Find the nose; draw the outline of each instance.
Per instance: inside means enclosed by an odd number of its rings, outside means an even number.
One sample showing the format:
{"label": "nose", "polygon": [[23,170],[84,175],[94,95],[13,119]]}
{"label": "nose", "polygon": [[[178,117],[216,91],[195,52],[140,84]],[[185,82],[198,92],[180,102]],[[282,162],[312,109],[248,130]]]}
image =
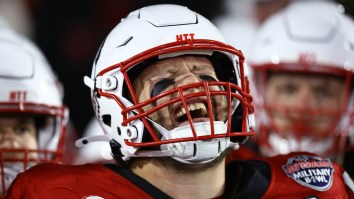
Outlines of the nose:
{"label": "nose", "polygon": [[301,128],[300,126],[305,125],[308,121],[313,115],[313,110],[314,110],[319,106],[316,98],[314,94],[311,90],[312,89],[305,86],[300,88],[296,96],[294,96],[296,100],[294,100],[293,108],[295,108],[295,111],[291,111],[287,114],[291,117],[293,121],[296,121],[298,128],[302,129]]}
{"label": "nose", "polygon": [[182,86],[190,84],[197,83],[201,81],[199,77],[195,74],[192,72],[190,68],[186,66],[182,66],[175,75],[175,79],[177,86]]}
{"label": "nose", "polygon": [[176,79],[176,82],[178,86],[182,86],[186,85],[200,82],[199,76],[198,78],[196,75],[189,71],[184,71],[179,74],[178,75]]}
{"label": "nose", "polygon": [[[201,82],[200,78],[189,70],[190,69],[182,69],[184,70],[180,70],[176,75],[176,79],[175,79],[177,88],[178,87],[185,86],[190,84],[197,83]],[[182,92],[185,94],[200,92],[201,91],[201,87],[194,87],[187,89]]]}
{"label": "nose", "polygon": [[302,109],[305,108],[315,108],[318,104],[318,100],[317,102],[316,98],[310,88],[306,87],[305,87],[300,90],[298,98],[299,104],[300,104]]}

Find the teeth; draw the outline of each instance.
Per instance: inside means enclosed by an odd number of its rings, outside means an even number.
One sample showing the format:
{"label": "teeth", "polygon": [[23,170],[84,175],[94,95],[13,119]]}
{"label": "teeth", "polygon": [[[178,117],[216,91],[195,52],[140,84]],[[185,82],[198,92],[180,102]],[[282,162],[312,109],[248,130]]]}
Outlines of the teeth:
{"label": "teeth", "polygon": [[[194,104],[189,104],[188,106],[188,110],[190,111],[197,110],[201,110],[203,115],[206,114],[207,114],[207,110],[205,104],[203,103],[196,103]],[[186,111],[184,107],[180,107],[182,108],[176,113],[177,118],[182,116],[186,114]]]}
{"label": "teeth", "polygon": [[189,110],[193,111],[194,110],[196,109],[196,106],[192,104],[190,105],[189,106]]}

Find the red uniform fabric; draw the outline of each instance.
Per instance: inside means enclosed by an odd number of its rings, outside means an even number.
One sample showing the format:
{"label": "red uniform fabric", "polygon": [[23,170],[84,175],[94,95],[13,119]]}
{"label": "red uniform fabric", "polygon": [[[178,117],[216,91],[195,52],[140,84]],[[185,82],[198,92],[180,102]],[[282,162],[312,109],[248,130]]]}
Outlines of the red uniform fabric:
{"label": "red uniform fabric", "polygon": [[[143,179],[124,168],[116,165],[100,165],[96,164],[76,165],[41,164],[31,168],[18,176],[8,191],[7,199],[60,199],[73,199],[77,198],[84,199],[96,199],[103,198],[107,199],[132,198],[170,198],[169,196]],[[302,164],[307,165],[309,170],[298,170],[297,178],[303,177],[308,178],[314,168],[313,167],[312,154],[292,153],[293,154],[276,156],[271,158],[260,158],[255,160],[237,161],[229,163],[226,168],[226,185],[224,194],[221,198],[266,198],[290,198],[303,199],[313,197],[310,199],[319,198],[335,198],[354,199],[353,192],[346,187],[342,176],[343,170],[338,166],[329,162],[331,167],[319,167],[327,171],[332,171],[331,176],[333,180],[327,190],[319,191],[302,184],[288,176],[286,171],[294,171],[290,169],[283,169],[298,164]],[[326,160],[319,159],[315,164],[328,163]],[[303,158],[311,160],[305,164]]]}
{"label": "red uniform fabric", "polygon": [[241,146],[238,150],[231,150],[229,154],[226,159],[226,164],[228,164],[230,162],[237,160],[243,160],[254,159],[260,156],[253,150],[245,146]]}
{"label": "red uniform fabric", "polygon": [[85,165],[75,166],[52,164],[42,164],[33,168],[27,173],[22,173],[16,183],[17,186],[13,189],[8,191],[8,194],[6,198],[18,199],[22,198],[45,199],[87,199],[94,198],[93,196],[109,199],[132,198],[153,198],[123,177],[117,174],[113,171],[101,165],[89,164]]}
{"label": "red uniform fabric", "polygon": [[[344,170],[339,166],[331,162],[334,170],[333,175],[333,182],[328,190],[324,191],[316,191],[312,189],[302,185],[296,182],[292,178],[287,176],[282,166],[286,165],[287,161],[292,157],[297,157],[302,155],[305,153],[293,153],[290,155],[279,155],[272,158],[260,158],[260,160],[265,162],[270,165],[271,171],[271,180],[268,188],[266,192],[263,197],[266,198],[270,198],[274,199],[279,198],[301,198],[313,196],[313,198],[340,199],[348,198],[350,199],[354,198],[354,194],[346,185],[343,178],[343,174]],[[312,154],[305,154],[308,156],[315,156]],[[308,173],[304,173],[304,175],[308,175]]]}

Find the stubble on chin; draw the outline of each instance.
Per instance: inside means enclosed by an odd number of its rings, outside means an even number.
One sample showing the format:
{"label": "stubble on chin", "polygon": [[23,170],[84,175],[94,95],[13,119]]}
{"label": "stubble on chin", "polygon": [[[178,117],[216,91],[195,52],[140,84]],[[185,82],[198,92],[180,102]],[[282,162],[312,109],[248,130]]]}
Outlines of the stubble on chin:
{"label": "stubble on chin", "polygon": [[173,170],[181,174],[187,174],[205,171],[218,165],[222,162],[223,162],[224,158],[228,156],[230,151],[231,150],[227,149],[216,158],[210,162],[201,164],[188,164],[180,162],[170,157],[148,157],[132,158],[129,163],[129,168],[131,169],[135,167],[143,167],[144,164],[149,162],[150,163],[154,164],[160,167],[165,167],[165,168]]}

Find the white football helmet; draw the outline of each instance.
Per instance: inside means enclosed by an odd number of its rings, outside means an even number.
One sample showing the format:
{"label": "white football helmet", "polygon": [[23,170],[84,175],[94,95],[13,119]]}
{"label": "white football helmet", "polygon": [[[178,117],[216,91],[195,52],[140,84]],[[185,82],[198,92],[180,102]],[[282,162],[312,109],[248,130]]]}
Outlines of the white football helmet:
{"label": "white football helmet", "polygon": [[[288,153],[294,151],[307,151],[327,156],[334,156],[350,146],[349,138],[353,132],[354,94],[353,90],[354,54],[354,23],[352,19],[344,14],[343,6],[330,1],[295,1],[284,10],[274,15],[262,25],[255,40],[249,61],[257,92],[255,100],[257,122],[257,141],[263,153],[270,156],[281,153]],[[273,104],[264,100],[267,75],[269,71],[278,71],[337,75],[344,79],[346,84],[346,99],[343,105],[343,110],[335,112],[329,107],[325,110],[312,110],[305,106],[297,110]],[[322,133],[323,137],[320,141],[313,141],[311,134],[308,130],[304,130],[307,125],[298,123],[293,126],[293,134],[286,137],[280,135],[275,124],[270,117],[270,113],[282,109],[288,118],[296,111],[304,111],[308,114],[313,113],[309,122],[317,116],[330,113],[337,116],[336,121]]]}
{"label": "white football helmet", "polygon": [[2,15],[0,15],[0,29],[8,28],[8,24]]}
{"label": "white football helmet", "polygon": [[[0,157],[1,185],[0,190],[3,195],[6,190],[18,173],[22,172],[29,167],[41,162],[61,162],[65,138],[65,132],[68,115],[68,109],[62,103],[62,93],[61,85],[41,51],[31,41],[16,33],[12,29],[6,28],[0,28],[0,109],[0,113],[3,117],[7,114],[29,114],[40,118],[43,123],[37,131],[39,150],[19,149],[0,149]],[[23,158],[7,158],[6,153],[24,153]],[[39,158],[29,158],[29,153],[37,153]]]}
{"label": "white football helmet", "polygon": [[[168,156],[186,164],[199,164],[211,161],[220,155],[225,149],[235,147],[253,133],[253,109],[246,69],[243,64],[244,60],[242,53],[226,43],[216,28],[209,20],[185,7],[176,5],[153,5],[132,12],[115,27],[107,37],[99,50],[93,65],[91,78],[85,77],[85,84],[91,88],[93,105],[97,117],[106,135],[106,138],[83,139],[78,144],[88,143],[92,140],[104,139],[111,142],[112,154],[126,161],[131,157],[149,157]],[[202,55],[208,57],[215,62],[214,66],[220,81],[201,82],[196,84],[191,84],[166,91],[144,102],[138,102],[132,83],[132,79],[153,61],[183,55]],[[188,110],[188,101],[193,98],[198,99],[207,98],[205,104],[210,122],[194,122],[191,111],[187,111],[185,116],[190,124],[170,130],[151,120],[148,116],[162,108],[178,104]],[[217,95],[228,97],[228,116],[226,121],[214,121],[212,112],[214,108],[210,98]],[[172,96],[172,93],[179,96],[161,105],[156,105],[156,101],[165,96]],[[202,88],[203,92],[199,92],[195,94],[183,94],[189,88]],[[216,85],[225,88],[223,92],[208,91],[209,87]],[[150,104],[156,108],[146,111],[142,109]],[[120,148],[114,148],[114,144]]]}

